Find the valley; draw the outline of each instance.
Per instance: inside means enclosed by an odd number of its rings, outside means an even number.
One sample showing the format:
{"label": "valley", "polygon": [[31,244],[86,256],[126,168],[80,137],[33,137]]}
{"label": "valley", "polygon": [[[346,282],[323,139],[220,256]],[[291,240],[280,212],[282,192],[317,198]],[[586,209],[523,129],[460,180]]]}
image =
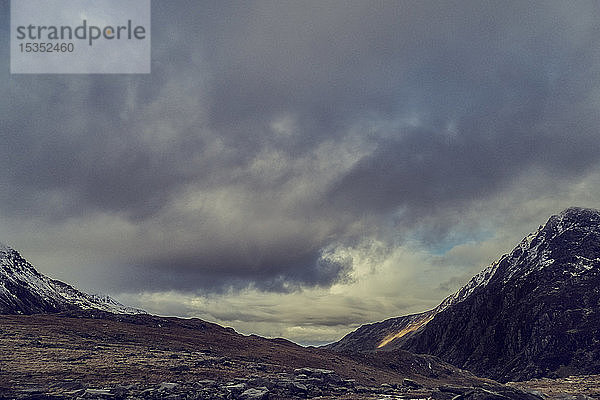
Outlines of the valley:
{"label": "valley", "polygon": [[124,398],[131,399],[303,399],[308,398],[331,399],[429,398],[443,400],[455,398],[457,392],[470,393],[465,399],[478,399],[481,394],[492,393],[511,399],[537,400],[541,398],[523,389],[511,388],[458,369],[431,356],[413,354],[400,350],[383,356],[372,354],[344,355],[323,349],[301,347],[283,339],[267,339],[255,336],[243,336],[230,329],[199,320],[188,320],[140,315],[119,315],[93,311],[48,315],[0,316],[0,399],[19,399]]}

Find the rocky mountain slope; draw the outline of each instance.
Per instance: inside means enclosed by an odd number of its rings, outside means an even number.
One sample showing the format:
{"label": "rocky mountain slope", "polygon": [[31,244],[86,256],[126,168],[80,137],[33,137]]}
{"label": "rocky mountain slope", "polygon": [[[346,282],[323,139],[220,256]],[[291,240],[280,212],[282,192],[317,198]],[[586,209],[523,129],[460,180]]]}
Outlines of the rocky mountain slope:
{"label": "rocky mountain slope", "polygon": [[364,325],[343,337],[340,341],[324,346],[329,349],[342,352],[373,351],[371,350],[397,348],[409,338],[420,333],[425,326],[439,313],[451,306],[464,300],[478,287],[486,285],[496,269],[497,263],[494,263],[473,278],[457,292],[449,296],[434,309],[420,313],[388,319],[384,321]]}
{"label": "rocky mountain slope", "polygon": [[40,273],[15,250],[0,243],[0,314],[19,314],[52,313],[64,311],[93,309],[123,314],[132,314],[143,313],[144,311],[124,306],[108,296],[90,295],[80,291],[67,284],[60,281],[51,279]]}
{"label": "rocky mountain slope", "polygon": [[90,310],[64,313],[0,316],[0,399],[122,399],[293,400],[306,399],[339,400],[415,399],[451,400],[460,394],[464,400],[488,399],[539,400],[543,399],[526,388],[513,388],[480,378],[450,365],[433,356],[417,355],[401,350],[387,352],[381,356],[373,354],[356,354],[346,355],[323,349],[301,347],[283,339],[267,339],[256,336],[244,336],[230,329],[196,319],[165,318],[148,315],[121,315]]}
{"label": "rocky mountain slope", "polygon": [[[600,372],[600,256],[600,212],[592,209],[570,208],[551,218],[547,223],[525,239],[509,254],[505,255],[435,309],[422,314],[392,319],[358,329],[329,348],[347,352],[383,350],[401,348],[416,352],[436,355],[458,367],[465,368],[477,374],[502,381],[582,374],[596,374]],[[353,346],[354,342],[367,344]]]}

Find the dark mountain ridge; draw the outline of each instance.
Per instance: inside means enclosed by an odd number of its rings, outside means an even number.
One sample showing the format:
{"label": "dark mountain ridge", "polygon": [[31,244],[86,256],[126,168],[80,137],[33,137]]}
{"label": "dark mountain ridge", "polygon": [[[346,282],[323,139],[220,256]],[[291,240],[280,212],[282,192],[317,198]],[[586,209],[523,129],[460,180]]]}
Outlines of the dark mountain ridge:
{"label": "dark mountain ridge", "polygon": [[53,313],[69,311],[94,309],[121,314],[132,314],[145,313],[141,310],[124,306],[108,296],[102,296],[92,295],[82,292],[63,282],[49,278],[39,272],[15,250],[5,245],[0,243],[0,314],[22,314]]}
{"label": "dark mountain ridge", "polygon": [[[600,211],[573,207],[553,216],[534,233],[525,238],[512,252],[504,256],[435,309],[415,316],[400,317],[357,329],[329,348],[345,352],[370,351],[400,348],[415,352],[435,355],[456,366],[467,369],[479,375],[503,381],[582,374],[596,374],[600,372],[600,231]],[[425,316],[423,321],[408,332],[402,332],[411,322]],[[360,343],[362,337],[368,345],[352,347],[352,343]]]}

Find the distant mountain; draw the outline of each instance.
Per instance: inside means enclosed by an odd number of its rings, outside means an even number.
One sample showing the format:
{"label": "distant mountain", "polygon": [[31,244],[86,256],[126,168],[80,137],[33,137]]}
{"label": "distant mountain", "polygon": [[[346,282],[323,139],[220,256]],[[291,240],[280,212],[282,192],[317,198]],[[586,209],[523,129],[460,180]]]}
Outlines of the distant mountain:
{"label": "distant mountain", "polygon": [[0,314],[25,314],[48,313],[82,310],[98,310],[121,314],[135,314],[146,313],[142,310],[124,306],[108,296],[90,295],[80,291],[67,284],[60,281],[51,279],[40,273],[15,250],[3,244],[0,244]]}
{"label": "distant mountain", "polygon": [[600,373],[600,211],[591,209],[570,208],[554,216],[534,233],[526,237],[511,253],[504,256],[470,281],[467,285],[434,309],[424,313],[387,320],[379,323],[364,326],[328,347],[335,350],[346,352],[385,350],[400,348],[415,352],[435,355],[459,367],[467,369],[477,374],[503,381],[594,373]]}

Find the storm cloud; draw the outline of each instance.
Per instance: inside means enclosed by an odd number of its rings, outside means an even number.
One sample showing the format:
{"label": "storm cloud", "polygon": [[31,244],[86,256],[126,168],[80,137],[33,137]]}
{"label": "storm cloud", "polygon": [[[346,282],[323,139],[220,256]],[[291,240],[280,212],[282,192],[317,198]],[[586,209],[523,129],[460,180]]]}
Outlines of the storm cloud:
{"label": "storm cloud", "polygon": [[[347,302],[351,291],[367,299],[383,285],[379,273],[392,274],[400,297],[363,302],[378,317],[433,305],[471,274],[509,248],[549,216],[570,205],[599,207],[600,137],[600,8],[596,2],[510,2],[452,1],[388,2],[302,1],[203,2],[174,0],[152,2],[152,75],[10,75],[7,68],[0,70],[0,195],[1,239],[19,249],[45,272],[88,289],[120,294],[143,307],[161,307],[151,297],[177,299],[164,313],[207,316],[230,323],[237,318],[223,311],[210,312],[210,302],[181,301],[219,296],[236,305],[236,296],[281,296],[323,295],[329,305],[319,317],[298,314],[297,324],[315,326],[330,318],[344,327],[369,320],[368,312]],[[8,60],[9,3],[0,1],[1,59]],[[257,325],[283,312],[274,302],[268,317],[255,315]],[[409,250],[420,256],[413,259],[404,255]],[[294,334],[282,329],[272,334]]]}

